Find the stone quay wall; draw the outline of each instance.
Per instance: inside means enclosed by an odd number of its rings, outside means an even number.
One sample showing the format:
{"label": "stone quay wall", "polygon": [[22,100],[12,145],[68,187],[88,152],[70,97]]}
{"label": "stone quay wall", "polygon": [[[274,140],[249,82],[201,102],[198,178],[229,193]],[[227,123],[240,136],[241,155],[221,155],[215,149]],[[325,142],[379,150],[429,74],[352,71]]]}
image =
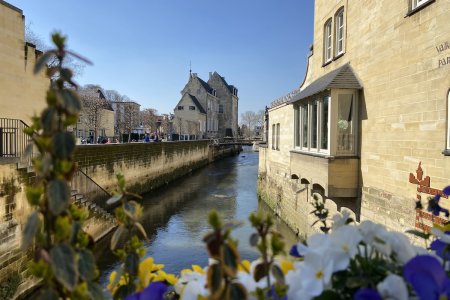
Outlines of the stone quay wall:
{"label": "stone quay wall", "polygon": [[[121,173],[125,175],[127,189],[136,193],[144,193],[160,186],[168,184],[173,180],[181,177],[196,169],[222,157],[231,155],[237,152],[237,147],[231,145],[225,146],[210,146],[208,141],[185,141],[183,142],[146,143],[87,145],[77,146],[74,158],[78,164],[79,168],[106,190],[111,193],[117,186],[116,174]],[[20,250],[23,229],[32,210],[26,199],[26,187],[35,183],[35,172],[30,172],[25,168],[19,170],[17,166],[18,159],[1,158],[0,163],[0,284],[17,274],[21,275],[22,280],[15,295],[23,294],[34,287],[37,282],[27,278],[26,269],[31,253],[26,253]],[[85,229],[96,241],[111,230],[114,224],[92,213],[85,225]]]}
{"label": "stone quay wall", "polygon": [[148,192],[158,187],[169,184],[173,180],[181,177],[196,169],[205,165],[224,155],[228,155],[235,152],[235,147],[210,147],[208,141],[181,141],[179,142],[146,143],[111,144],[95,145],[81,145],[76,148],[74,160],[78,163],[78,167],[103,188],[109,192],[115,191],[117,184],[116,174],[120,173],[125,176],[127,189],[138,194]]}

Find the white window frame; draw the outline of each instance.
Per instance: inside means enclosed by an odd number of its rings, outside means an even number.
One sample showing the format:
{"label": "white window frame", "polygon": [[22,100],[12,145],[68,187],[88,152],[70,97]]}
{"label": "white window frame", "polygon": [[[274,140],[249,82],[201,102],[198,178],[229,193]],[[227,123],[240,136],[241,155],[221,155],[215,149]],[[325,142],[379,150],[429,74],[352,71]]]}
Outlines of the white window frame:
{"label": "white window frame", "polygon": [[411,0],[411,5],[412,9],[415,9],[427,3],[428,2],[432,1],[430,0]]}
{"label": "white window frame", "polygon": [[324,30],[324,43],[323,41],[324,49],[324,63],[327,63],[331,61],[333,52],[332,49],[332,32],[333,34],[332,25],[332,20],[331,18],[325,23]]}
{"label": "white window frame", "polygon": [[[309,129],[309,151],[312,152],[318,152],[319,146],[318,148],[319,136],[319,117],[320,113],[319,108],[319,100],[316,98],[311,101],[310,101],[308,105],[309,109],[309,117],[310,115],[308,127]],[[313,110],[314,102],[316,102],[317,108],[315,119],[315,123],[316,138],[315,136],[316,142],[315,140],[316,147],[312,148],[313,142],[313,133],[312,129],[314,128],[313,115]]]}
{"label": "white window frame", "polygon": [[276,140],[276,125],[274,124],[272,124],[272,149],[275,150]]}
{"label": "white window frame", "polygon": [[[344,8],[342,8],[336,13],[335,18],[335,56],[337,56],[343,53],[344,53],[345,33],[345,31]],[[340,45],[339,47],[340,43],[341,41],[341,47]]]}
{"label": "white window frame", "polygon": [[[304,100],[295,107],[295,143],[294,148],[300,152],[314,153],[324,155],[341,156],[352,156],[357,155],[358,151],[358,106],[358,90],[346,89],[333,89],[330,91],[323,92],[313,97]],[[337,149],[338,143],[338,130],[337,126],[338,118],[339,95],[352,95],[351,117],[352,123],[352,134],[351,151],[342,151]],[[312,129],[313,129],[311,116],[313,111],[312,107],[314,101],[318,101],[317,120],[317,147],[312,148]],[[322,144],[322,137],[327,134],[327,149],[323,149]],[[328,100],[328,113],[324,116],[324,101]],[[307,122],[307,129],[306,133],[303,132],[304,117]],[[303,142],[305,133],[307,136],[307,147],[303,147]],[[327,127],[323,126],[324,122],[328,123]],[[449,105],[450,106],[450,90],[449,92]],[[447,138],[450,140],[450,132]],[[450,107],[448,114],[450,115]],[[450,124],[448,129],[450,131]],[[450,141],[448,144],[450,148]]]}

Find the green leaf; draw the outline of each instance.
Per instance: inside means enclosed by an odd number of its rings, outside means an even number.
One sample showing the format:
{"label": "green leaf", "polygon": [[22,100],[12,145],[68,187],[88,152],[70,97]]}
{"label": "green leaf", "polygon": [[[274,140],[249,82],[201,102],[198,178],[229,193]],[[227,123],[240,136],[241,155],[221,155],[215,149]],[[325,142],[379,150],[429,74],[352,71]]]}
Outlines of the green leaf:
{"label": "green leaf", "polygon": [[118,182],[119,190],[122,191],[126,190],[125,189],[125,179],[124,175],[120,174],[118,174],[116,175]]}
{"label": "green leaf", "polygon": [[117,244],[120,239],[121,235],[125,232],[125,227],[122,225],[118,227],[114,233],[111,239],[111,250],[113,250],[115,249]]}
{"label": "green leaf", "polygon": [[220,264],[216,263],[209,266],[207,275],[209,288],[211,291],[212,296],[219,294],[222,289],[223,282],[222,277],[222,270]]}
{"label": "green leaf", "polygon": [[114,195],[106,201],[107,206],[108,205],[110,205],[114,204],[122,199],[123,195],[124,194],[116,194]]}
{"label": "green leaf", "polygon": [[25,250],[31,245],[38,230],[40,222],[39,215],[38,211],[34,211],[28,218],[27,222],[24,229],[22,240],[22,244],[21,249]]}
{"label": "green leaf", "polygon": [[56,156],[61,159],[69,159],[71,156],[75,148],[75,142],[74,138],[72,134],[68,132],[58,132],[53,136],[52,143],[53,147],[53,151]]}
{"label": "green leaf", "polygon": [[90,299],[101,300],[106,298],[101,287],[98,283],[92,282],[87,282],[89,295],[90,295]]}
{"label": "green leaf", "polygon": [[43,300],[58,300],[59,298],[58,294],[54,289],[50,288],[47,288],[42,291],[41,292],[38,299]]}
{"label": "green leaf", "polygon": [[136,216],[138,209],[138,203],[137,203],[133,201],[128,201],[130,202],[125,202],[123,205],[123,210],[124,212],[130,219],[135,220],[137,219],[137,214]]}
{"label": "green leaf", "polygon": [[76,285],[78,280],[77,267],[75,259],[75,254],[71,247],[65,244],[61,244],[54,247],[50,250],[50,260],[52,269],[56,279],[69,291],[73,291]]}
{"label": "green leaf", "polygon": [[430,234],[417,230],[413,229],[411,230],[407,230],[406,233],[408,233],[423,239],[428,240],[430,236]]}
{"label": "green leaf", "polygon": [[256,265],[253,273],[254,279],[257,282],[261,279],[267,276],[268,275],[268,271],[264,263],[259,263],[261,264]]}
{"label": "green leaf", "polygon": [[285,279],[284,274],[281,269],[278,265],[273,264],[271,267],[271,271],[273,276],[274,276],[278,283],[285,285]]}
{"label": "green leaf", "polygon": [[141,223],[137,222],[135,222],[134,225],[136,227],[146,240],[148,239],[146,232]]}
{"label": "green leaf", "polygon": [[137,253],[136,252],[132,252],[127,255],[127,256],[124,263],[125,271],[131,275],[134,276],[136,276],[138,272],[139,264],[139,257]]}
{"label": "green leaf", "polygon": [[257,233],[253,233],[250,237],[250,244],[253,248],[254,247],[258,244],[259,239],[259,235]]}
{"label": "green leaf", "polygon": [[32,205],[38,205],[40,201],[41,197],[41,196],[43,192],[42,188],[38,187],[27,187],[26,190],[26,196],[29,204]]}
{"label": "green leaf", "polygon": [[44,132],[48,133],[52,132],[58,128],[58,117],[57,112],[55,108],[49,107],[44,110],[41,115],[41,125]]}
{"label": "green leaf", "polygon": [[67,183],[62,180],[56,179],[48,183],[47,192],[47,196],[49,204],[49,208],[53,215],[58,215],[68,208],[70,196],[70,189]]}
{"label": "green leaf", "polygon": [[[223,250],[224,264],[228,267],[232,269],[234,273],[237,271],[238,263],[238,259],[239,255],[234,245],[224,244],[223,246]],[[234,275],[236,275],[235,274],[231,274]]]}
{"label": "green leaf", "polygon": [[49,60],[56,54],[54,50],[52,51],[48,51],[42,54],[38,59],[34,67],[34,73],[36,74],[40,72],[46,65]]}
{"label": "green leaf", "polygon": [[77,114],[80,112],[81,108],[81,103],[75,91],[66,89],[61,91],[61,94],[65,108],[70,114]]}
{"label": "green leaf", "polygon": [[248,298],[246,289],[242,284],[237,282],[234,282],[230,284],[230,299],[233,300],[244,300]]}
{"label": "green leaf", "polygon": [[[95,263],[95,259],[91,252],[87,250],[83,249],[81,249],[78,254],[79,254],[78,261],[78,268],[79,274],[84,280],[89,281],[93,280],[95,276],[96,267]],[[92,298],[95,299],[97,298]]]}

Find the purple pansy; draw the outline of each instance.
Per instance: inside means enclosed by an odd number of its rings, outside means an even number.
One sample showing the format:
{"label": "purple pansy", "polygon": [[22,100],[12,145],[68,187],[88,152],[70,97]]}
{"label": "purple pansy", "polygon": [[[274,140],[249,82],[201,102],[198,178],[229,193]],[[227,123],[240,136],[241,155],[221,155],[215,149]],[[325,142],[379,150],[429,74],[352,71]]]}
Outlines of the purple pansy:
{"label": "purple pansy", "polygon": [[430,255],[420,255],[411,259],[404,267],[403,274],[405,279],[414,289],[419,298],[428,300],[438,299],[442,296],[450,296],[450,280],[447,276],[446,273],[441,264],[436,258]]}
{"label": "purple pansy", "polygon": [[126,300],[164,300],[164,295],[168,289],[167,285],[162,282],[153,282],[140,292],[131,295],[126,298]]}
{"label": "purple pansy", "polygon": [[428,204],[427,211],[431,212],[433,215],[438,216],[439,216],[440,212],[444,212],[446,217],[449,217],[450,213],[449,210],[443,208],[439,205],[440,195],[436,195],[434,198],[430,198],[428,202]]}
{"label": "purple pansy", "polygon": [[376,289],[368,288],[361,288],[354,294],[353,299],[356,300],[383,300],[383,299]]}
{"label": "purple pansy", "polygon": [[290,250],[289,254],[294,257],[298,257],[296,258],[302,257],[302,254],[301,256],[298,250],[297,245],[293,245]]}
{"label": "purple pansy", "polygon": [[446,195],[450,196],[450,185],[448,186],[443,189],[443,193]]}
{"label": "purple pansy", "polygon": [[[443,242],[439,239],[437,239],[431,243],[430,248],[435,251],[436,254],[442,258],[446,260],[450,260],[450,249],[449,244]],[[450,235],[450,231],[446,231],[445,233],[446,235]]]}

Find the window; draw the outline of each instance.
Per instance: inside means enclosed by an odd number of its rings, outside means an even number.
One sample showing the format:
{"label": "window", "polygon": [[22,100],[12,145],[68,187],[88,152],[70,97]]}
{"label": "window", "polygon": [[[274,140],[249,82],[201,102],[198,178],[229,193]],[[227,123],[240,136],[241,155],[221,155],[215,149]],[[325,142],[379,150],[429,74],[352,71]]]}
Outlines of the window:
{"label": "window", "polygon": [[338,97],[338,104],[337,127],[337,154],[344,154],[353,153],[354,139],[354,133],[353,110],[353,94],[340,94]]}
{"label": "window", "polygon": [[315,153],[344,156],[355,155],[356,151],[357,113],[357,90],[335,89],[306,99],[297,106],[295,110],[295,146],[298,150]]}
{"label": "window", "polygon": [[276,126],[274,123],[272,126],[272,149],[275,149],[276,141]]}
{"label": "window", "polygon": [[317,124],[318,120],[318,102],[317,100],[313,100],[311,105],[311,122],[310,126],[311,130],[311,144],[310,142],[311,148],[317,148],[318,128]]}
{"label": "window", "polygon": [[324,30],[324,63],[331,61],[332,57],[332,21],[330,18],[325,25]]}
{"label": "window", "polygon": [[343,53],[344,51],[344,10],[342,7],[342,9],[338,11],[335,17],[335,39],[336,37],[335,46],[335,56],[337,56]]}
{"label": "window", "polygon": [[277,150],[281,149],[279,148],[280,142],[280,123],[277,123],[276,126],[276,150]]}
{"label": "window", "polygon": [[321,104],[320,115],[320,119],[319,123],[321,127],[320,128],[321,135],[320,136],[320,149],[323,150],[328,150],[328,132],[329,112],[329,96],[325,96],[322,101]]}
{"label": "window", "polygon": [[189,110],[195,110],[195,106],[189,106]]}
{"label": "window", "polygon": [[178,110],[184,110],[184,106],[178,106]]}
{"label": "window", "polygon": [[426,3],[432,1],[430,0],[412,0],[412,9],[414,9],[425,4]]}
{"label": "window", "polygon": [[223,105],[221,104],[219,104],[219,113],[223,113]]}

